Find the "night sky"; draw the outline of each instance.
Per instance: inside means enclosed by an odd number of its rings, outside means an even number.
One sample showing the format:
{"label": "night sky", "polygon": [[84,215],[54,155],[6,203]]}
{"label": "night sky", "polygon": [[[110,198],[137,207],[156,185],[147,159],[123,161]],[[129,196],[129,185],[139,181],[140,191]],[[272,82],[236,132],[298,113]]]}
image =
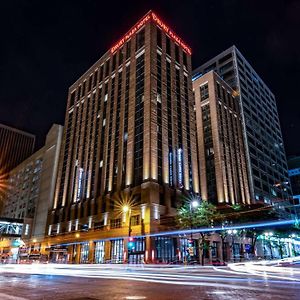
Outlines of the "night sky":
{"label": "night sky", "polygon": [[133,24],[151,8],[193,49],[193,69],[227,48],[235,44],[276,96],[287,155],[300,155],[300,1],[278,1],[203,0],[157,1],[32,1],[1,1],[0,15],[0,122],[32,133],[37,136],[37,147],[42,146],[47,132],[53,123],[63,124],[68,88],[75,81],[113,45]]}

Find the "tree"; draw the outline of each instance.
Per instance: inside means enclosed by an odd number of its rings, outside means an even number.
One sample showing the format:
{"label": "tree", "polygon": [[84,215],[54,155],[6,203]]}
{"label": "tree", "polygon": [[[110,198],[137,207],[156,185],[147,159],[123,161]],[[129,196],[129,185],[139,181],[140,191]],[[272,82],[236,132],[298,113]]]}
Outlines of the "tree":
{"label": "tree", "polygon": [[[214,225],[214,221],[219,217],[216,206],[206,201],[202,201],[197,207],[192,208],[191,203],[191,199],[187,199],[184,203],[178,210],[177,218],[176,218],[178,225],[182,228],[190,228],[211,227]],[[206,239],[210,232],[199,232],[200,238],[199,243],[201,254],[201,262],[204,266],[204,254],[207,244]]]}

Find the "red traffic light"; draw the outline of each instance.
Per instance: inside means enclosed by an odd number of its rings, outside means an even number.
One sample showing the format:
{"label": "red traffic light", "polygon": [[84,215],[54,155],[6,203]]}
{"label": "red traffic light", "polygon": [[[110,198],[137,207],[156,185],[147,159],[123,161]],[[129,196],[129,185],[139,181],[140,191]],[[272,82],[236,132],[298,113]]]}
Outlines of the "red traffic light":
{"label": "red traffic light", "polygon": [[133,237],[129,237],[129,241],[131,242],[135,240],[134,239]]}

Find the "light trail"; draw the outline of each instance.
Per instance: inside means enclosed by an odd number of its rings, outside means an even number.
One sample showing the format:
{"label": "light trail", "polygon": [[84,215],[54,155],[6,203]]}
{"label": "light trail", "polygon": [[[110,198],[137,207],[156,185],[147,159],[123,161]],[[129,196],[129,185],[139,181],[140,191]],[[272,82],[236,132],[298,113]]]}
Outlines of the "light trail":
{"label": "light trail", "polygon": [[[289,267],[282,267],[278,264],[292,261],[290,258],[287,259],[271,261],[267,261],[251,262],[241,263],[229,264],[228,267],[233,271],[239,274],[249,274],[259,276],[265,278],[272,278],[276,279],[292,281],[300,283],[300,270],[295,268]],[[296,262],[300,261],[300,256],[292,259]],[[231,271],[217,269],[217,271],[224,272],[229,272]],[[299,277],[296,276],[299,275]]]}
{"label": "light trail", "polygon": [[[249,264],[239,264],[231,264],[229,269],[208,267],[204,268],[200,266],[182,266],[178,267],[147,265],[82,265],[44,264],[22,265],[0,265],[0,273],[13,273],[33,275],[41,275],[81,277],[84,278],[121,280],[140,281],[144,282],[177,285],[218,287],[222,288],[239,289],[244,289],[256,291],[262,289],[257,286],[261,284],[275,283],[285,285],[289,283],[295,285],[296,283],[296,288],[300,290],[300,278],[295,277],[295,274],[284,274],[287,276],[282,276],[274,275],[272,267],[269,271],[262,273],[256,270],[257,263],[250,266],[254,269],[249,268]],[[275,269],[279,272],[282,269]],[[225,272],[228,276],[223,276]]]}
{"label": "light trail", "polygon": [[[150,234],[131,236],[134,237],[150,237],[180,235],[187,235],[201,233],[210,232],[214,232],[228,230],[235,230],[255,228],[272,227],[287,225],[291,225],[295,223],[295,220],[277,220],[273,221],[264,222],[256,223],[250,223],[240,224],[232,226],[228,226],[224,227],[222,226],[212,227],[208,227],[193,229],[176,230],[172,231],[167,231],[156,233],[148,233]],[[126,235],[121,235],[123,236],[104,238],[95,241],[108,241],[122,239],[129,237]],[[70,243],[60,243],[55,245],[65,246],[77,244],[83,244],[87,241],[76,242],[78,241]]]}

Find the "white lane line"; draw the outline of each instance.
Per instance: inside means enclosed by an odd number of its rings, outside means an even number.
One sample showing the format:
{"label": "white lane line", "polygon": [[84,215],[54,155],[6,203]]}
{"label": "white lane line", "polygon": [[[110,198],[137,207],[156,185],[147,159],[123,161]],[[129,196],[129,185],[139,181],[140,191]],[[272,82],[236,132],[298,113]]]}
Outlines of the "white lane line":
{"label": "white lane line", "polygon": [[3,300],[29,300],[28,298],[18,297],[10,295],[3,293],[0,292],[0,299]]}

